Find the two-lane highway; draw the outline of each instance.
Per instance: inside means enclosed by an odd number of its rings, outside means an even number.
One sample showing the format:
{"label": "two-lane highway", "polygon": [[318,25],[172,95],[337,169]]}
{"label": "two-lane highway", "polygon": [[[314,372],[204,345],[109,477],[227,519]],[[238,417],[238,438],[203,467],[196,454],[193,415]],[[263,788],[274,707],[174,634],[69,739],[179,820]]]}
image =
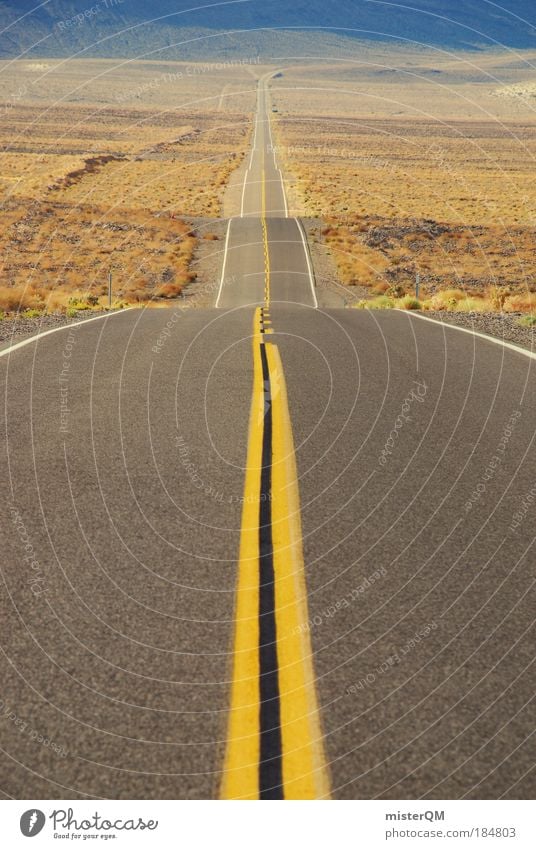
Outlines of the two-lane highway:
{"label": "two-lane highway", "polygon": [[258,105],[251,154],[244,174],[241,192],[240,216],[229,219],[219,293],[215,303],[217,308],[228,308],[282,301],[316,307],[317,301],[313,269],[303,228],[297,218],[289,218],[283,176],[278,164],[272,134],[266,76],[258,83]]}
{"label": "two-lane highway", "polygon": [[261,80],[255,142],[244,188],[244,214],[231,219],[216,309],[136,310],[75,324],[0,352],[3,470],[0,738],[4,798],[492,798],[532,798],[534,787],[533,699],[536,356],[407,313],[315,309],[314,282],[300,224],[286,215],[283,183],[270,150],[269,109]]}
{"label": "two-lane highway", "polygon": [[240,213],[241,217],[255,217],[264,216],[285,218],[289,216],[283,176],[278,164],[273,140],[270,113],[270,100],[267,88],[267,80],[273,74],[269,74],[259,80],[257,91],[257,110],[251,152],[243,182]]}

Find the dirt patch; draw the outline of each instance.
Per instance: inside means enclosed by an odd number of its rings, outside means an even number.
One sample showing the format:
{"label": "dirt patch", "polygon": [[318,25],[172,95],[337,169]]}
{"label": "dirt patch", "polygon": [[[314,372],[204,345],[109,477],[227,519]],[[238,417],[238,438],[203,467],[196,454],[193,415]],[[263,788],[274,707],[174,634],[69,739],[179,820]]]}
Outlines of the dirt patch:
{"label": "dirt patch", "polygon": [[83,167],[69,172],[53,184],[48,187],[48,192],[60,191],[70,187],[81,181],[84,177],[96,174],[100,170],[105,167],[109,162],[120,161],[124,158],[111,154],[85,158]]}

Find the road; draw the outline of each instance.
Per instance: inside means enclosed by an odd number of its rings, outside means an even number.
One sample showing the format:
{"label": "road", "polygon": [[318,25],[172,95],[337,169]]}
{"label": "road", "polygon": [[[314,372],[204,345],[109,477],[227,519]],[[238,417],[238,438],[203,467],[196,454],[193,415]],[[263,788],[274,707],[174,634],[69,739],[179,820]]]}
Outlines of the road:
{"label": "road", "polygon": [[240,188],[240,215],[229,220],[224,253],[220,287],[215,304],[217,308],[231,308],[275,302],[293,303],[314,307],[318,306],[313,269],[303,228],[298,219],[289,217],[283,177],[277,161],[269,116],[269,99],[265,77],[260,80],[258,88],[258,107],[254,128],[251,152]]}
{"label": "road", "polygon": [[1,699],[2,794],[13,798],[529,798],[533,795],[534,491],[535,357],[411,314],[317,308],[314,278],[300,223],[287,215],[283,179],[272,151],[266,83],[261,80],[255,139],[244,181],[242,214],[230,220],[219,290],[212,310],[132,310],[65,328],[0,353],[4,397],[3,458]]}

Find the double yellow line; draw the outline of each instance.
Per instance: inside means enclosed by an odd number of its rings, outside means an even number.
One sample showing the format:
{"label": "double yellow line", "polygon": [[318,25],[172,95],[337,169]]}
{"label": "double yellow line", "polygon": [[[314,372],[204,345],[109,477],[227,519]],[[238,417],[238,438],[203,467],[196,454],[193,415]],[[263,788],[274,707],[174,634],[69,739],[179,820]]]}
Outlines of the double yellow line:
{"label": "double yellow line", "polygon": [[271,287],[270,286],[271,274],[270,259],[266,213],[266,184],[265,161],[265,152],[263,149],[263,163],[262,172],[261,195],[262,219],[263,243],[265,278],[264,295],[266,306],[270,304]]}
{"label": "double yellow line", "polygon": [[266,341],[267,308],[255,310],[253,341],[254,379],[250,416],[248,450],[243,509],[235,619],[234,662],[227,747],[220,795],[226,799],[316,799],[329,797],[329,785],[315,687],[311,648],[308,629],[307,598],[304,574],[299,494],[293,440],[282,361],[277,346]]}

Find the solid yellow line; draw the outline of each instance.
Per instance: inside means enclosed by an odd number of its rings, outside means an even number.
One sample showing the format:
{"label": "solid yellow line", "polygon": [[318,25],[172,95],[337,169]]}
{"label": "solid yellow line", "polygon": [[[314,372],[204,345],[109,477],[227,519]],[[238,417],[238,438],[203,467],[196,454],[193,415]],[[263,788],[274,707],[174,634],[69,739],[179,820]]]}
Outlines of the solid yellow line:
{"label": "solid yellow line", "polygon": [[304,569],[299,492],[291,423],[283,367],[278,348],[272,344],[266,344],[272,395],[272,537],[274,553],[277,640],[282,734],[284,799],[312,799],[329,798],[330,789],[317,702],[311,645],[308,628],[307,595]]}
{"label": "solid yellow line", "polygon": [[259,503],[261,480],[264,403],[264,389],[260,351],[260,308],[255,310],[253,347],[254,369],[253,390],[250,414],[247,461],[242,517],[235,619],[233,671],[227,745],[220,795],[224,799],[259,799],[258,775],[260,753],[259,698],[259,677],[260,671],[258,649],[259,635]]}
{"label": "solid yellow line", "polygon": [[261,309],[255,310],[253,346],[254,377],[249,429],[248,448],[240,547],[234,642],[234,658],[227,746],[220,796],[225,799],[259,799],[260,728],[259,723],[259,580],[260,576],[259,525],[260,494],[265,402],[260,346],[264,343],[269,367],[272,402],[272,536],[274,560],[277,641],[283,761],[283,790],[285,799],[329,799],[330,790],[317,702],[311,647],[308,628],[307,597],[304,572],[299,493],[291,423],[283,368],[278,348],[272,343],[265,342],[261,330]]}

